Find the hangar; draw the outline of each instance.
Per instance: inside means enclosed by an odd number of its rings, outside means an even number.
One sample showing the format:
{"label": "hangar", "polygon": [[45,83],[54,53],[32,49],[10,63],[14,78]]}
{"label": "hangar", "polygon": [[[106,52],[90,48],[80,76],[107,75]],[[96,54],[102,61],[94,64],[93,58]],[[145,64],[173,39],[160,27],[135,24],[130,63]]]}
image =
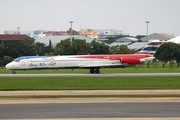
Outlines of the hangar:
{"label": "hangar", "polygon": [[147,42],[152,39],[157,39],[166,41],[171,39],[175,37],[174,36],[166,34],[167,33],[154,33],[152,34],[151,34],[148,36],[141,38],[140,40],[144,42]]}

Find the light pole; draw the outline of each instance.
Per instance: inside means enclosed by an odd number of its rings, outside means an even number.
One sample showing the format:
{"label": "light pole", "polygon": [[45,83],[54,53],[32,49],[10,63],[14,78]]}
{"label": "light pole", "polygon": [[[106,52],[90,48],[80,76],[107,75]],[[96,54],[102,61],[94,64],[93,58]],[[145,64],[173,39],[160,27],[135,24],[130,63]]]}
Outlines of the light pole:
{"label": "light pole", "polygon": [[20,34],[20,27],[17,27],[18,33],[16,34]]}
{"label": "light pole", "polygon": [[75,23],[72,21],[70,21],[71,27],[71,31],[70,32],[71,36],[71,40],[70,40],[72,44],[72,23]]}
{"label": "light pole", "polygon": [[148,21],[146,21],[147,25],[147,42],[148,40],[148,23],[151,23]]}

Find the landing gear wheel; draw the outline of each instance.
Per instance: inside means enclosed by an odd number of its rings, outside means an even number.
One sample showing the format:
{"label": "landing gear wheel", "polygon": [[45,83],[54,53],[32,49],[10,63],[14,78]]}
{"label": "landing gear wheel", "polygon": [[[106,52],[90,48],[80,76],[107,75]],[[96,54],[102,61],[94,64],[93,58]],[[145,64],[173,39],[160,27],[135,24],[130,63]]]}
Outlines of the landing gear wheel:
{"label": "landing gear wheel", "polygon": [[90,69],[90,73],[93,74],[94,74],[94,69]]}
{"label": "landing gear wheel", "polygon": [[97,68],[95,71],[96,74],[99,74],[100,72],[99,68],[98,70]]}
{"label": "landing gear wheel", "polygon": [[13,72],[11,73],[16,74],[16,71],[14,70],[11,71]]}

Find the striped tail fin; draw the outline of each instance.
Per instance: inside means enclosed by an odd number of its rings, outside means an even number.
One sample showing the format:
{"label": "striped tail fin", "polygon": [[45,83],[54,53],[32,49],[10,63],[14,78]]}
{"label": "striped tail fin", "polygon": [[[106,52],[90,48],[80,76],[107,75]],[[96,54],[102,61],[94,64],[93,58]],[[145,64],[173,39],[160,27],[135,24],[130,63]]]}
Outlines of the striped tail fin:
{"label": "striped tail fin", "polygon": [[164,43],[164,40],[149,40],[149,41],[145,47],[144,48],[143,47],[141,51],[136,54],[145,54],[153,56],[161,45]]}

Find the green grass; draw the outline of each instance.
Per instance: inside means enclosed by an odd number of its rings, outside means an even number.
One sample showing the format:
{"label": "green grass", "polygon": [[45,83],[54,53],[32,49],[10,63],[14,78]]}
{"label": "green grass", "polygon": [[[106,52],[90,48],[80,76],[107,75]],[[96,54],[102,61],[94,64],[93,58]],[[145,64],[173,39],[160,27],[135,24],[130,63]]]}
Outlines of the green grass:
{"label": "green grass", "polygon": [[[108,68],[100,69],[101,71],[101,73],[165,73],[172,72],[170,73],[175,72],[180,72],[180,68],[176,67],[171,68],[169,67],[164,67],[166,68],[160,67],[155,68],[151,66],[152,67],[148,68],[145,66],[144,67],[140,67],[136,69],[137,68],[132,67],[122,68]],[[56,70],[52,69],[53,70],[25,70],[27,71],[22,70],[18,70],[17,73],[18,74],[35,74],[50,73],[48,74],[55,73],[60,73],[58,74],[65,73],[88,73],[89,75],[89,69],[73,69],[75,70],[67,69],[60,69]],[[12,74],[12,71],[10,70],[4,69],[6,68],[1,68],[0,70],[0,74]]]}
{"label": "green grass", "polygon": [[158,76],[160,77],[96,77],[60,77],[36,78],[0,78],[0,90],[50,90],[137,90],[166,89],[180,89],[180,77],[178,76],[169,76],[163,77]]}
{"label": "green grass", "polygon": [[[62,77],[34,78],[0,78],[0,90],[131,90],[164,89],[180,89],[180,77],[174,76],[169,77],[165,76],[167,77],[96,77],[98,78],[92,77]],[[155,68],[151,65],[148,69],[146,65],[143,66],[141,66],[137,69],[133,67],[123,68],[109,68],[101,69],[101,73],[105,74],[108,73],[169,73],[176,72],[176,73],[180,72],[180,68],[176,67],[171,68],[166,65],[164,69],[162,66],[157,66],[159,67]],[[82,73],[89,74],[89,70],[87,69],[73,69],[75,70],[67,69],[60,69],[58,70],[32,70],[22,71],[24,70],[17,71],[17,74],[42,74],[46,73],[51,74],[56,73],[60,74],[65,73]],[[8,70],[4,68],[0,68],[0,74],[10,74],[13,72],[10,70]]]}
{"label": "green grass", "polygon": [[111,98],[115,97],[118,98],[116,97],[123,98],[148,98],[157,97],[155,98],[160,97],[160,98],[165,97],[180,97],[180,94],[139,94],[141,95],[135,94],[131,94],[133,95],[127,94],[129,95],[37,95],[39,96],[35,95],[31,95],[19,96],[0,96],[0,99],[15,98],[21,99],[22,97],[22,99],[27,98],[104,98],[111,97]]}

